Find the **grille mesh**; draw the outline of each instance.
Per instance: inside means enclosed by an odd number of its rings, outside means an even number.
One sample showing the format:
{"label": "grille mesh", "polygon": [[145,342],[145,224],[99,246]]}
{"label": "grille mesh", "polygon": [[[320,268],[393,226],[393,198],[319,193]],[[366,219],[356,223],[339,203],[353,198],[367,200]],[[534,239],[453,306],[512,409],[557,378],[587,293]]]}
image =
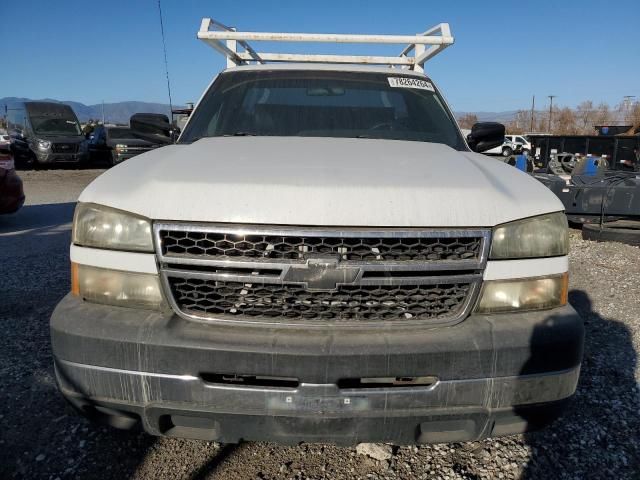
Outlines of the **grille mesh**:
{"label": "grille mesh", "polygon": [[172,256],[224,257],[240,257],[274,259],[303,259],[308,253],[339,254],[342,260],[363,261],[422,261],[471,260],[480,258],[482,237],[424,238],[389,238],[375,237],[349,238],[322,236],[324,237],[304,237],[249,234],[245,235],[211,232],[160,230],[163,255]]}
{"label": "grille mesh", "polygon": [[210,315],[223,315],[299,319],[342,320],[385,320],[430,319],[453,316],[460,312],[470,289],[470,283],[458,283],[431,285],[354,285],[342,286],[335,292],[311,291],[297,285],[255,284],[169,277],[169,284],[175,300],[181,310],[190,313]]}
{"label": "grille mesh", "polygon": [[77,153],[79,148],[79,144],[75,143],[53,143],[51,148],[53,153]]}

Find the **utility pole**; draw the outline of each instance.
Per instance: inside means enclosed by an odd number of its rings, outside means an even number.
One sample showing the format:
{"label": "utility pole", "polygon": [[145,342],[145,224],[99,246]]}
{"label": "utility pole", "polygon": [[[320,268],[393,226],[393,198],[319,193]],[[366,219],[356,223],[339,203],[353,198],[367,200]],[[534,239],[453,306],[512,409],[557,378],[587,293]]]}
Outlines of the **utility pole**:
{"label": "utility pole", "polygon": [[529,131],[533,133],[534,129],[534,121],[535,101],[535,95],[532,96],[531,116],[530,123],[530,127]]}
{"label": "utility pole", "polygon": [[549,100],[550,99],[549,118],[548,126],[549,134],[551,134],[552,116],[553,98],[557,97],[555,96],[557,95],[548,95]]}
{"label": "utility pole", "polygon": [[104,104],[104,100],[102,100],[102,123],[104,126],[105,122],[105,113]]}

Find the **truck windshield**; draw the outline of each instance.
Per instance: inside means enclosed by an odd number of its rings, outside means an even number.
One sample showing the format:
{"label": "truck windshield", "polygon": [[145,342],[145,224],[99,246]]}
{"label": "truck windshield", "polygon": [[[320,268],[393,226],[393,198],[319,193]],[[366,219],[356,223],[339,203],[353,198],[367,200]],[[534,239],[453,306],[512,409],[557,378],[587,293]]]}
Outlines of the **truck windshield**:
{"label": "truck windshield", "polygon": [[256,70],[227,72],[220,75],[201,101],[180,139],[180,143],[190,143],[204,137],[253,135],[258,136],[292,136],[370,138],[442,143],[458,150],[465,150],[466,146],[452,117],[438,93],[427,78],[408,75],[391,69],[386,73],[330,71]]}
{"label": "truck windshield", "polygon": [[45,115],[41,116],[31,115],[30,118],[31,124],[35,133],[43,135],[80,135],[81,131],[80,126],[75,118],[67,118],[63,116],[53,115]]}

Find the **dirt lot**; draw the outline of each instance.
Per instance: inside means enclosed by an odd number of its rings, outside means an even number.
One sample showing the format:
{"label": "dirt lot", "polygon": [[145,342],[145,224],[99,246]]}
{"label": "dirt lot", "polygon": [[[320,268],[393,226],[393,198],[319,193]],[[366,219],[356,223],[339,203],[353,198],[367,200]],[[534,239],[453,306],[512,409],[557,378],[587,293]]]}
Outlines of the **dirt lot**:
{"label": "dirt lot", "polygon": [[584,317],[587,333],[587,344],[578,392],[569,411],[552,426],[543,431],[525,435],[460,444],[394,448],[390,460],[379,461],[356,453],[356,449],[321,445],[289,447],[258,443],[235,445],[158,438],[96,426],[73,414],[55,390],[49,340],[48,319],[56,303],[69,289],[68,244],[74,203],[81,189],[101,171],[91,170],[22,171],[28,204],[14,216],[0,218],[0,378],[0,478],[80,478],[138,479],[273,478],[438,478],[443,479],[466,478],[640,478],[640,371],[636,352],[640,351],[640,249],[615,243],[603,244],[581,241],[578,231],[571,234],[571,302]]}

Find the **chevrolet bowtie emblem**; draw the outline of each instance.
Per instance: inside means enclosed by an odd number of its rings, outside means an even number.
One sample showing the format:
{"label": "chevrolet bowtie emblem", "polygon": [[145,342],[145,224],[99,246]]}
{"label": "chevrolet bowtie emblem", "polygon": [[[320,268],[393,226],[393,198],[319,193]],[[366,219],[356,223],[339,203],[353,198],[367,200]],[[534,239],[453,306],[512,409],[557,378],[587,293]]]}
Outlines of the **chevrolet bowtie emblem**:
{"label": "chevrolet bowtie emblem", "polygon": [[284,282],[297,283],[303,283],[308,290],[333,291],[337,289],[339,284],[351,284],[355,282],[360,273],[360,267],[341,264],[339,256],[317,256],[309,258],[305,264],[295,264],[290,266],[284,278]]}

